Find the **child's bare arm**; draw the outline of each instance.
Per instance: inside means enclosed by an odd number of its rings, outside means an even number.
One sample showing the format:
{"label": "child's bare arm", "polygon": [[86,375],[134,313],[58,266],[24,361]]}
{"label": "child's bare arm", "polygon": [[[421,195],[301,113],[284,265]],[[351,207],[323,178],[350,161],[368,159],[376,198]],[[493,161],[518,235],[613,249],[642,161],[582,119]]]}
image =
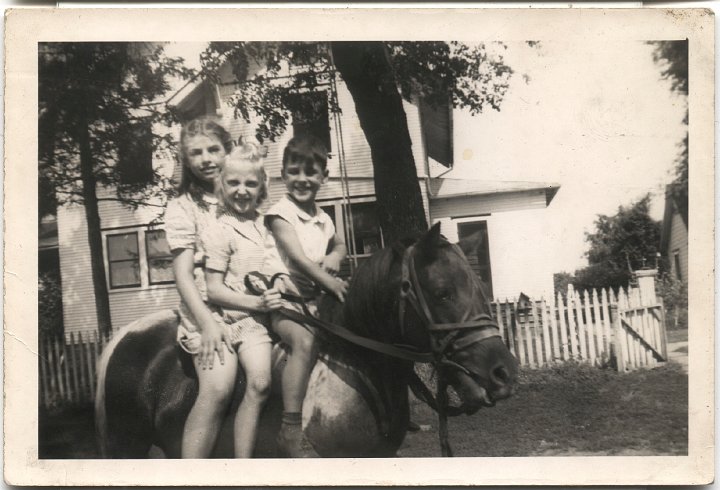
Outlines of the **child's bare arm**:
{"label": "child's bare arm", "polygon": [[330,251],[323,260],[322,264],[322,268],[331,275],[335,275],[339,272],[342,261],[344,260],[347,254],[347,249],[345,244],[341,237],[336,233],[332,239]]}
{"label": "child's bare arm", "polygon": [[281,306],[280,295],[276,289],[267,290],[262,296],[255,296],[246,294],[232,289],[227,286],[224,281],[224,272],[217,271],[210,269],[206,269],[205,275],[208,291],[208,300],[212,303],[220,306],[247,311],[265,312],[277,309]]}
{"label": "child's bare arm", "polygon": [[178,291],[182,299],[189,309],[198,324],[203,338],[201,350],[198,355],[201,365],[208,366],[211,370],[214,360],[214,352],[218,353],[221,364],[224,363],[224,352],[222,346],[222,332],[202,298],[195,283],[194,274],[194,251],[190,249],[178,249],[173,251],[173,270]]}
{"label": "child's bare arm", "polygon": [[324,289],[337,297],[340,301],[344,301],[344,297],[347,291],[346,285],[323,270],[320,266],[309,259],[303,251],[302,246],[292,225],[285,220],[276,216],[268,217],[270,228],[275,238],[278,247],[282,248],[288,256],[298,268],[302,272],[314,281]]}

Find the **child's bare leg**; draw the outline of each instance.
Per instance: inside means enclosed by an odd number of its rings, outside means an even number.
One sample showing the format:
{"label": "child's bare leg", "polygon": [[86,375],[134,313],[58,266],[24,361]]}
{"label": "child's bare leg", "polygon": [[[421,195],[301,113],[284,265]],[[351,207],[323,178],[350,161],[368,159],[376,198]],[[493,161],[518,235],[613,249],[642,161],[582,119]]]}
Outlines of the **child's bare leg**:
{"label": "child's bare leg", "polygon": [[182,458],[209,458],[212,452],[229,403],[233,392],[237,373],[237,359],[235,355],[227,351],[224,354],[224,364],[220,364],[219,359],[216,355],[212,369],[205,369],[200,365],[199,356],[194,355],[193,360],[199,382],[199,390],[197,398],[185,424],[182,443]]}
{"label": "child's bare leg", "polygon": [[273,319],[273,327],[275,331],[290,348],[286,366],[283,372],[282,383],[282,390],[284,411],[281,431],[278,441],[281,451],[292,457],[312,457],[318,455],[303,440],[301,421],[302,406],[311,372],[316,358],[314,335],[304,327],[289,319],[280,315],[275,315]]}
{"label": "child's bare leg", "polygon": [[273,323],[274,330],[290,348],[286,366],[283,373],[282,384],[283,404],[285,412],[300,412],[311,372],[315,359],[315,336],[304,327],[289,319],[278,315]]}
{"label": "child's bare leg", "polygon": [[245,372],[246,378],[246,387],[243,399],[238,409],[234,423],[235,445],[235,457],[240,458],[251,458],[256,440],[258,421],[261,409],[269,394],[271,381],[271,344],[267,342],[242,350],[238,354],[239,361]]}

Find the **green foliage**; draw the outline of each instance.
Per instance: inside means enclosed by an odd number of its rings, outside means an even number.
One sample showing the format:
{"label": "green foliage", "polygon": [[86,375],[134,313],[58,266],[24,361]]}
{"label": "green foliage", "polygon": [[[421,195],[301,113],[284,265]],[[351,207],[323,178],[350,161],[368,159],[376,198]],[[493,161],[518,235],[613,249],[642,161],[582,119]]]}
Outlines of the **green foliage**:
{"label": "green foliage", "polygon": [[[687,98],[689,84],[688,71],[688,39],[681,41],[656,41],[648,43],[654,46],[653,59],[660,67],[662,78],[671,81],[671,91]],[[689,164],[688,160],[689,136],[687,131],[682,141],[678,143],[679,150],[676,160],[674,180],[670,190],[671,197],[674,199],[681,211],[687,218],[688,198],[688,192]],[[688,116],[687,111],[683,123],[688,124]]]}
{"label": "green foliage", "polygon": [[[301,111],[301,99],[293,95],[329,86],[333,82],[334,70],[332,47],[327,43],[291,42],[212,42],[201,57],[204,75],[219,82],[221,69],[227,62],[237,82],[236,89],[230,101],[236,116],[248,121],[257,117],[257,138],[261,141],[268,139],[272,141],[286,130],[292,113]],[[396,86],[406,100],[419,95],[432,105],[444,104],[451,100],[455,107],[467,108],[474,115],[488,106],[498,111],[509,84],[512,69],[506,65],[500,52],[502,45],[495,45],[498,49],[490,49],[484,44],[469,46],[462,43],[428,42],[384,42]],[[339,110],[336,100],[330,100],[331,110]],[[286,76],[288,68],[293,76]],[[376,75],[368,72],[368,78]]]}
{"label": "green foliage", "polygon": [[[155,172],[133,171],[151,160],[153,153],[173,148],[172,137],[151,134],[153,123],[164,123],[168,126],[175,118],[156,99],[170,91],[169,78],[189,76],[181,58],[166,58],[162,47],[152,43],[40,43],[39,48],[39,156],[39,187],[42,195],[40,214],[52,213],[57,204],[84,201],[80,172],[80,157],[83,141],[87,139],[89,155],[93,163],[92,172],[96,182],[116,189],[116,200],[134,206],[168,189],[167,183]],[[149,160],[137,161],[138,150],[144,152]],[[148,135],[144,138],[135,138],[139,127]],[[128,158],[132,160],[119,171],[117,165]]]}
{"label": "green foliage", "polygon": [[614,216],[599,215],[595,221],[595,232],[585,234],[590,247],[586,254],[589,263],[587,267],[575,271],[574,276],[567,273],[556,274],[556,292],[559,285],[573,284],[576,289],[585,289],[610,287],[614,288],[627,287],[632,277],[631,270],[636,270],[646,266],[655,266],[654,262],[659,251],[661,228],[661,223],[652,219],[649,214],[650,195],[649,194],[627,207],[620,206]]}
{"label": "green foliage", "polygon": [[39,332],[42,338],[56,338],[62,336],[64,332],[61,283],[57,273],[48,272],[39,275],[38,280],[38,312]]}
{"label": "green foliage", "polygon": [[655,41],[648,43],[654,46],[653,59],[661,68],[661,77],[670,81],[672,90],[683,94],[688,94],[688,39],[681,41]]}
{"label": "green foliage", "polygon": [[680,281],[671,274],[663,274],[656,287],[658,296],[662,299],[665,310],[666,326],[670,329],[687,329],[688,325],[688,285],[686,281]]}

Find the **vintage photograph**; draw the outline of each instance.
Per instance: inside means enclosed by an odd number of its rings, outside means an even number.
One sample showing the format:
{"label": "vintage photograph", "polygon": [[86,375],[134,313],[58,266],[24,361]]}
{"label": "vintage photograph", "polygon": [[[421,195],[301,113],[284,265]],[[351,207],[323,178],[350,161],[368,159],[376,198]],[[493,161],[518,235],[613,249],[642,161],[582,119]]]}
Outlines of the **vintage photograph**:
{"label": "vintage photograph", "polygon": [[124,40],[43,38],[36,41],[37,145],[37,256],[36,407],[36,463],[84,464],[93,460],[208,460],[248,458],[282,464],[290,458],[398,458],[400,462],[428,458],[533,458],[554,462],[588,457],[622,468],[626,456],[657,459],[692,456],[691,383],[692,343],[712,338],[712,315],[704,327],[691,321],[713,306],[693,301],[693,271],[714,266],[690,246],[690,204],[708,195],[691,189],[692,143],[713,133],[694,131],[690,91],[708,82],[692,76],[693,38],[674,35],[559,37],[553,34],[483,38],[444,32],[443,40],[346,40],[341,34],[322,41],[204,34],[204,39]]}

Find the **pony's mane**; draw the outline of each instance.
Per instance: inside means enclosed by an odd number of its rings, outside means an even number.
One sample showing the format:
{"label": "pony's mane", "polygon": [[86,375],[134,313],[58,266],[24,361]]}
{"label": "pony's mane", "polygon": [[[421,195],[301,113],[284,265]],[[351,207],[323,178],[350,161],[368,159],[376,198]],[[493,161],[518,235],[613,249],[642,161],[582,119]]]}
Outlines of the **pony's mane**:
{"label": "pony's mane", "polygon": [[[357,334],[385,341],[390,340],[394,329],[399,327],[397,323],[397,304],[399,297],[401,275],[400,268],[403,254],[407,248],[417,242],[417,238],[407,238],[398,241],[391,246],[382,249],[375,253],[357,269],[350,285],[349,291],[345,301],[344,314],[345,326]],[[438,249],[444,249],[452,244],[443,237],[435,244]]]}

